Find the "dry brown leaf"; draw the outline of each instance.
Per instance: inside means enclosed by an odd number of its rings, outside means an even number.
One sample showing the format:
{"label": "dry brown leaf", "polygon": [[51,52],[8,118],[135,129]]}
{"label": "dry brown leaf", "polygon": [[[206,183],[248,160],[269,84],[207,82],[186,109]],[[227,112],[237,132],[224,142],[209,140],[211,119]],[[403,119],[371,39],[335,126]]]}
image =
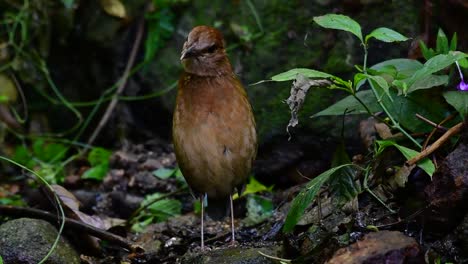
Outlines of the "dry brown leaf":
{"label": "dry brown leaf", "polygon": [[124,18],[127,16],[125,7],[120,0],[100,0],[100,2],[101,6],[106,13],[112,16],[120,18]]}
{"label": "dry brown leaf", "polygon": [[374,126],[379,136],[383,139],[387,139],[393,137],[393,136],[389,127],[384,123],[376,123]]}

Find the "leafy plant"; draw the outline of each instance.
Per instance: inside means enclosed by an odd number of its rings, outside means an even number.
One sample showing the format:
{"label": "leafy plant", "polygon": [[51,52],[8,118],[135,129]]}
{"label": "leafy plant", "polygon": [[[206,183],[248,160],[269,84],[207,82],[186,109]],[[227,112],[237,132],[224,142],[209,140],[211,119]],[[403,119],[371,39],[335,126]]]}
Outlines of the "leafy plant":
{"label": "leafy plant", "polygon": [[[161,222],[166,220],[171,217],[181,214],[182,205],[179,200],[171,199],[163,199],[149,205],[146,210],[140,212],[133,222],[136,223],[132,225],[132,230],[136,232],[141,232],[145,227],[154,222]],[[160,193],[154,193],[156,194],[147,195],[141,205],[143,208],[156,199],[163,195]]]}
{"label": "leafy plant", "polygon": [[86,179],[103,180],[107,173],[109,169],[109,160],[112,152],[103,148],[96,147],[91,150],[88,155],[88,160],[91,164],[91,168],[85,171],[81,177],[82,179]]}
{"label": "leafy plant", "polygon": [[[400,145],[392,141],[380,141],[380,147],[377,152],[382,151],[385,147],[394,146],[408,159],[418,154],[422,147],[421,142],[413,137],[411,133],[431,131],[432,127],[416,118],[417,113],[431,120],[443,120],[450,110],[450,104],[463,115],[467,112],[468,93],[454,91],[443,94],[440,90],[430,89],[439,86],[443,86],[449,83],[449,77],[444,70],[456,63],[465,61],[468,54],[456,50],[456,34],[449,43],[444,33],[439,30],[438,45],[435,51],[425,48],[427,61],[423,64],[415,60],[407,59],[391,59],[368,67],[368,48],[372,40],[387,42],[399,42],[409,40],[405,36],[389,28],[381,27],[373,30],[368,35],[363,35],[361,27],[356,21],[347,16],[336,14],[331,14],[322,16],[314,17],[313,21],[321,27],[346,31],[358,38],[363,50],[363,65],[355,65],[357,71],[351,80],[345,80],[337,76],[313,69],[301,68],[292,69],[271,77],[271,81],[280,82],[295,80],[299,83],[299,78],[320,79],[327,79],[332,83],[326,87],[331,90],[341,90],[346,92],[350,95],[311,117],[328,115],[357,114],[366,113],[379,119],[393,129],[397,130],[413,143],[411,148]],[[291,231],[307,207],[314,199],[323,184],[328,181],[332,182],[331,187],[339,196],[351,198],[361,191],[351,187],[354,181],[350,180],[354,169],[342,159],[340,163],[335,163],[333,168],[327,171],[310,181],[294,200],[285,222],[284,231]],[[435,168],[430,159],[424,159],[417,164],[430,176],[434,173]],[[347,167],[347,173],[337,173],[342,167]],[[375,114],[382,111],[387,117],[382,118]],[[361,89],[368,84],[369,90]],[[314,82],[308,82],[309,87]]]}

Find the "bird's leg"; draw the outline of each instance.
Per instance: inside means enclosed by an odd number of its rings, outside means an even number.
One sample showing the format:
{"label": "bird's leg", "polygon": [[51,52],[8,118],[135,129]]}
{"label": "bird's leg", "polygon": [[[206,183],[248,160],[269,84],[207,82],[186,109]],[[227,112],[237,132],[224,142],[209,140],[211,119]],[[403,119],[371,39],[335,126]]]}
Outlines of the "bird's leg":
{"label": "bird's leg", "polygon": [[201,207],[201,251],[204,251],[204,204],[204,196],[203,193],[200,197]]}
{"label": "bird's leg", "polygon": [[234,217],[233,206],[233,202],[232,195],[228,196],[230,197],[230,203],[231,219],[231,243],[232,245],[235,244],[235,239],[234,222]]}

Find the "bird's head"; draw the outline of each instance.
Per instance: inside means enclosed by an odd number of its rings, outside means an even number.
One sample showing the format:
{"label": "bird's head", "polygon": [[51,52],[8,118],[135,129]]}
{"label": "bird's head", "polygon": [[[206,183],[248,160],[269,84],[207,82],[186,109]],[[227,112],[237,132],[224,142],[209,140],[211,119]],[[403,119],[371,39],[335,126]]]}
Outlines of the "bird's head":
{"label": "bird's head", "polygon": [[232,69],[225,51],[223,37],[220,31],[214,28],[207,26],[197,26],[190,32],[182,50],[180,59],[184,67],[185,71],[196,75],[205,76],[216,76],[231,73]]}

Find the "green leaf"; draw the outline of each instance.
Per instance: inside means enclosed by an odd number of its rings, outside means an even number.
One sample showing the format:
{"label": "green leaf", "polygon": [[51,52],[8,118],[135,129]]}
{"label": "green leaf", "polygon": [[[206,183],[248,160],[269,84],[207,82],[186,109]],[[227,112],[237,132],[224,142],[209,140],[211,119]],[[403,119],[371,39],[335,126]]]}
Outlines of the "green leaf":
{"label": "green leaf", "polygon": [[[409,160],[419,154],[419,152],[400,145],[393,141],[389,140],[379,140],[377,141],[376,141],[379,147],[377,153],[381,153],[384,149],[390,146],[393,146],[397,148],[403,155],[407,160]],[[431,177],[435,171],[435,167],[431,160],[427,158],[425,158],[418,162],[417,166],[421,168],[423,170]]]}
{"label": "green leaf", "polygon": [[427,47],[423,41],[421,40],[420,39],[419,43],[422,54],[425,59],[428,60],[434,56],[435,54],[434,50]]}
{"label": "green leaf", "polygon": [[174,22],[175,18],[173,11],[169,7],[165,6],[168,3],[161,3],[154,6],[158,6],[157,11],[146,15],[145,18],[146,18],[148,27],[146,40],[145,41],[145,51],[144,60],[147,61],[151,60],[160,49],[163,48],[166,43],[171,37],[175,30]]}
{"label": "green leaf", "polygon": [[96,147],[92,149],[88,155],[88,161],[90,162],[91,166],[95,166],[103,164],[109,164],[109,160],[112,154],[112,152],[106,149],[98,147]]}
{"label": "green leaf", "polygon": [[401,59],[397,59],[387,60],[382,62],[374,65],[370,68],[379,71],[381,71],[386,68],[386,67],[391,66],[395,67],[398,73],[397,77],[395,78],[400,79],[402,79],[407,78],[413,75],[415,72],[423,67],[423,64],[416,60],[399,58]]}
{"label": "green leaf", "polygon": [[450,42],[450,51],[455,51],[457,48],[457,34],[455,31]]}
{"label": "green leaf", "polygon": [[365,40],[366,44],[371,37],[372,39],[372,37],[384,42],[395,42],[404,41],[408,40],[408,38],[397,32],[391,29],[383,27],[381,27],[374,30],[369,34],[366,36]]}
{"label": "green leaf", "polygon": [[100,164],[93,167],[92,167],[84,172],[81,177],[83,179],[91,179],[101,181],[105,178],[109,169],[108,164]]}
{"label": "green leaf", "polygon": [[5,263],[3,261],[3,259],[0,255],[0,264],[1,264]]}
{"label": "green leaf", "polygon": [[164,168],[160,168],[154,171],[153,170],[153,175],[159,178],[165,180],[163,179],[168,179],[170,177],[175,174],[176,170],[175,168],[173,169]]}
{"label": "green leaf", "polygon": [[460,91],[448,91],[450,92],[445,92],[443,95],[446,101],[456,109],[460,114],[462,118],[466,118],[468,115],[468,92]]}
{"label": "green leaf", "polygon": [[[171,217],[181,214],[182,204],[179,200],[171,199],[164,199],[151,204],[148,208],[151,216],[154,217],[157,222],[161,222],[166,220]],[[156,194],[147,195],[142,203],[142,206],[146,206],[150,202],[158,198],[163,195],[160,193],[154,193]]]}
{"label": "green leaf", "polygon": [[[342,115],[346,112],[348,114],[368,114],[366,110],[358,100],[351,95],[349,95],[334,104],[319,112],[310,117],[312,118],[320,116],[338,115]],[[369,108],[371,112],[375,113],[376,112],[383,111],[378,103],[376,98],[371,90],[365,90],[363,91],[356,92],[356,96]]]}
{"label": "green leaf", "polygon": [[[330,188],[334,194],[333,197],[337,199],[338,205],[342,205],[356,197],[361,191],[361,187],[355,179],[356,171],[351,167],[346,167],[332,175],[330,179]],[[351,160],[346,152],[344,143],[342,141],[336,149],[332,159],[331,167],[336,167],[343,164],[347,164],[351,163]]]}
{"label": "green leaf", "polygon": [[305,210],[310,204],[314,199],[317,194],[324,183],[327,182],[334,173],[343,168],[349,166],[353,166],[353,164],[345,164],[340,166],[332,168],[324,172],[313,179],[306,185],[294,199],[285,221],[283,228],[283,232],[288,232],[292,231],[294,227],[298,222],[302,216]]}
{"label": "green leaf", "polygon": [[446,35],[443,31],[443,30],[439,28],[436,41],[436,52],[440,54],[445,54],[449,52],[448,40]]}
{"label": "green leaf", "polygon": [[278,82],[286,81],[295,80],[298,74],[301,74],[309,78],[336,78],[336,77],[327,73],[314,70],[305,68],[296,68],[285,72],[275,75],[271,77],[271,80]]}
{"label": "green leaf", "polygon": [[340,30],[347,31],[353,34],[359,38],[362,43],[363,39],[361,30],[361,26],[354,20],[350,17],[338,14],[329,14],[327,15],[314,17],[313,19],[316,23],[322,27],[327,28]]}
{"label": "green leaf", "polygon": [[430,88],[448,84],[449,76],[447,75],[436,75],[432,74],[424,77],[416,81],[412,86],[408,88],[405,94],[408,94],[417,90],[425,89],[429,89]]}
{"label": "green leaf", "polygon": [[366,75],[366,77],[370,79],[370,80],[375,82],[374,85],[374,86],[378,85],[377,86],[382,89],[391,101],[393,101],[393,98],[390,96],[388,83],[387,82],[384,78],[380,76]]}
{"label": "green leaf", "polygon": [[[261,192],[271,192],[273,188],[273,185],[269,187],[266,186],[261,183],[254,178],[256,177],[250,176],[249,178],[249,182],[246,186],[245,190],[244,191],[241,195],[241,197],[245,196],[249,194],[253,194]],[[235,199],[239,198],[239,197],[237,193],[233,195],[233,199]]]}
{"label": "green leaf", "polygon": [[468,57],[468,55],[462,52],[456,51],[452,51],[447,54],[440,54],[430,59],[424,64],[422,68],[415,72],[407,82],[409,89],[411,89],[411,86],[417,81],[427,76],[437,72],[444,69],[454,63],[458,60]]}
{"label": "green leaf", "polygon": [[358,91],[361,86],[365,83],[366,75],[362,73],[358,73],[354,75],[353,82],[355,90]]}
{"label": "green leaf", "polygon": [[32,147],[33,149],[33,153],[35,157],[42,161],[47,162],[55,162],[60,160],[64,158],[65,155],[68,148],[65,145],[57,143],[45,143],[43,139],[39,139],[35,141],[34,142]]}

